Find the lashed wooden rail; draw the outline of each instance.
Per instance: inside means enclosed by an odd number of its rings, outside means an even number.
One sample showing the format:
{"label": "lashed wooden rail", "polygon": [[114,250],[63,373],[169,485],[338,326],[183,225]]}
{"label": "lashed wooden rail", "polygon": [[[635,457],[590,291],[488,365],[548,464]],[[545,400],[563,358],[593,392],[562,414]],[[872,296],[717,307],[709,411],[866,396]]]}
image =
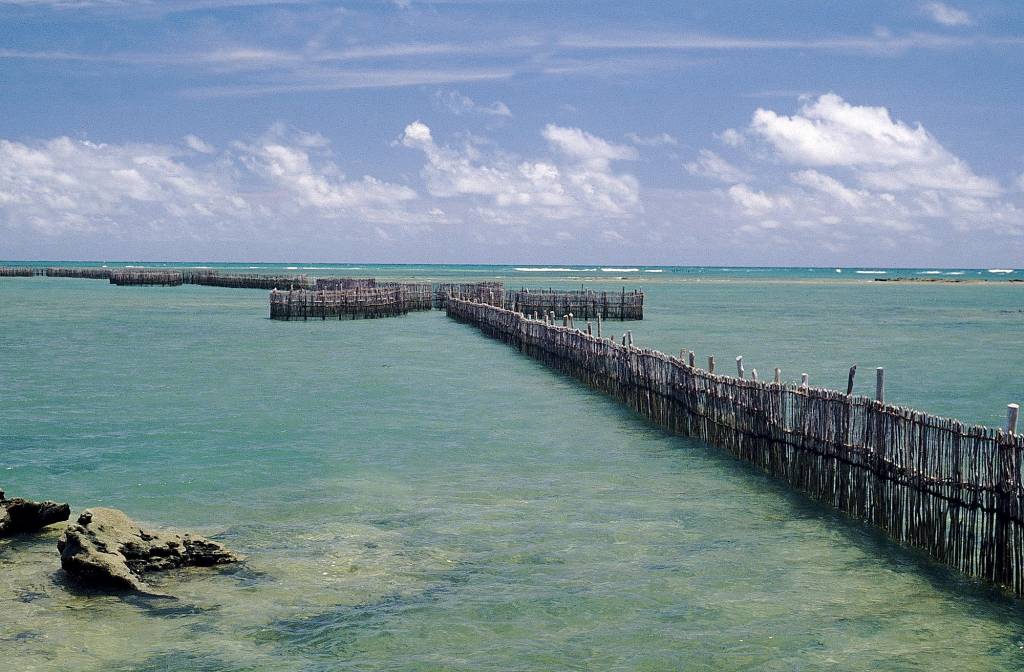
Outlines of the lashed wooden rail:
{"label": "lashed wooden rail", "polygon": [[879,527],[901,543],[920,548],[938,560],[968,574],[1024,594],[1024,493],[1021,482],[1021,457],[1024,450],[1024,436],[941,417],[834,390],[717,375],[660,352],[644,349],[587,333],[499,307],[453,298],[446,301],[447,316],[477,326],[482,332],[518,347],[522,352],[615,397],[668,430],[722,447],[821,501]]}
{"label": "lashed wooden rail", "polygon": [[529,315],[534,313],[545,314],[554,311],[558,316],[572,314],[579,319],[588,319],[643,320],[644,295],[641,289],[627,292],[624,286],[620,292],[599,291],[584,289],[579,290],[531,289],[509,290],[505,296],[505,305]]}

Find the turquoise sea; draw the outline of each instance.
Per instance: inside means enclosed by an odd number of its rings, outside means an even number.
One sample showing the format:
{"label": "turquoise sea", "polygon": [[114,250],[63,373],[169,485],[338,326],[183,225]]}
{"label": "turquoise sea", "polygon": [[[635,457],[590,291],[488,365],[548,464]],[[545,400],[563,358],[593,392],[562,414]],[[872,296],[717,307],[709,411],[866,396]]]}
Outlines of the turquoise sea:
{"label": "turquoise sea", "polygon": [[[266,291],[204,287],[114,287],[104,281],[48,278],[0,278],[0,487],[11,496],[68,500],[75,512],[91,505],[115,506],[146,525],[209,533],[249,558],[243,566],[169,574],[159,585],[179,600],[139,600],[85,593],[63,583],[55,543],[59,528],[38,536],[0,540],[0,658],[10,670],[1018,670],[1024,668],[1023,604],[954,573],[791,491],[717,450],[658,430],[628,410],[436,311],[380,320],[270,322]],[[203,264],[215,268],[432,280],[502,280],[510,287],[644,288],[647,320],[607,326],[633,332],[636,343],[674,353],[685,347],[729,370],[740,354],[746,367],[840,388],[852,363],[859,366],[858,392],[873,392],[875,366],[885,366],[889,400],[974,422],[1000,425],[1008,402],[1024,402],[1024,290],[1024,272],[1005,269],[754,269],[569,266],[380,266],[361,264]],[[955,284],[874,282],[876,276],[972,280]]]}

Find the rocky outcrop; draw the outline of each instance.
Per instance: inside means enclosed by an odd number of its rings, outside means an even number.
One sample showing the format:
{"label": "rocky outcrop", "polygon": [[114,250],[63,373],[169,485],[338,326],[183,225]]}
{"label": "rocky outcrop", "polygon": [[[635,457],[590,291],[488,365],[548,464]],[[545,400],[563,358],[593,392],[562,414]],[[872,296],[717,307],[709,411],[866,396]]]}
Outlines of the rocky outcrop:
{"label": "rocky outcrop", "polygon": [[145,573],[189,566],[210,566],[238,561],[242,559],[218,543],[199,536],[148,531],[142,529],[118,509],[96,507],[85,511],[80,515],[76,524],[69,525],[58,542],[62,566],[65,572],[81,582],[100,587],[134,591],[160,595],[143,581]]}
{"label": "rocky outcrop", "polygon": [[70,507],[67,503],[62,504],[50,501],[37,502],[20,498],[6,499],[4,491],[0,490],[0,537],[21,533],[33,532],[51,524],[68,520],[70,513]]}

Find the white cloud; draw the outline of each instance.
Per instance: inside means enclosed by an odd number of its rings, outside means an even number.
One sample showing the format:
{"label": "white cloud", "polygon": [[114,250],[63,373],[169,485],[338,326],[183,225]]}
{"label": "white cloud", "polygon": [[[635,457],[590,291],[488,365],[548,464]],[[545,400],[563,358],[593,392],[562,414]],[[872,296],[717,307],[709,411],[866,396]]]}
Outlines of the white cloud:
{"label": "white cloud", "polygon": [[265,136],[253,141],[235,143],[222,153],[192,134],[184,138],[189,149],[143,144],[105,144],[63,137],[28,143],[0,139],[0,226],[14,228],[28,227],[41,234],[105,232],[127,237],[168,235],[174,238],[200,237],[212,231],[238,236],[255,228],[274,229],[286,220],[297,229],[307,229],[321,222],[345,216],[357,227],[364,221],[406,222],[416,217],[402,208],[417,196],[410,187],[386,183],[372,177],[348,180],[334,162],[313,157],[318,136],[272,128]]}
{"label": "white cloud", "polygon": [[969,13],[963,10],[955,8],[937,1],[923,3],[920,9],[932,20],[942,25],[952,27],[969,25],[973,22]]}
{"label": "white cloud", "polygon": [[761,215],[780,207],[786,208],[791,205],[788,199],[784,197],[773,197],[762,191],[754,191],[744,184],[736,184],[729,188],[727,192],[730,198],[748,213],[755,215]]}
{"label": "white cloud", "polygon": [[187,146],[194,151],[204,154],[211,154],[215,152],[215,148],[197,136],[192,134],[187,134],[183,139]]}
{"label": "white cloud", "polygon": [[832,196],[842,203],[853,208],[861,208],[864,204],[865,199],[869,197],[868,192],[849,189],[835,178],[811,169],[798,172],[792,174],[791,179],[795,183]]}
{"label": "white cloud", "polygon": [[504,117],[509,118],[513,116],[507,105],[501,101],[496,101],[488,105],[483,105],[476,102],[471,98],[455,90],[440,90],[435,93],[435,101],[455,115],[480,115],[494,117]]}
{"label": "white cloud", "polygon": [[727,128],[717,136],[723,143],[730,147],[737,148],[745,142],[745,139],[743,135],[735,129],[731,128]]}
{"label": "white cloud", "polygon": [[821,167],[847,167],[855,169],[857,177],[867,186],[881,189],[902,190],[917,188],[944,190],[982,196],[995,196],[1001,191],[997,181],[975,175],[967,164],[948,151],[919,124],[912,127],[899,120],[894,121],[885,107],[852,106],[836,94],[830,93],[805,103],[798,114],[791,116],[780,115],[773,111],[760,108],[755,111],[749,130],[766,140],[782,159],[798,165]]}
{"label": "white cloud", "polygon": [[427,160],[422,175],[430,195],[447,199],[466,198],[492,221],[513,222],[580,219],[585,217],[606,218],[628,217],[640,211],[638,183],[632,175],[615,173],[610,166],[612,161],[636,158],[636,149],[614,144],[576,128],[565,128],[550,124],[541,133],[557,153],[553,157],[527,161],[501,152],[486,155],[470,140],[461,148],[437,145],[427,125],[417,121],[407,126],[401,140],[403,145],[423,152]]}
{"label": "white cloud", "polygon": [[703,148],[699,153],[699,160],[685,164],[685,169],[692,175],[714,179],[727,183],[735,183],[747,181],[752,179],[747,173],[731,164],[713,151]]}
{"label": "white cloud", "polygon": [[678,139],[668,133],[664,132],[650,136],[642,136],[634,132],[625,133],[626,138],[635,145],[651,147],[666,146],[678,146]]}

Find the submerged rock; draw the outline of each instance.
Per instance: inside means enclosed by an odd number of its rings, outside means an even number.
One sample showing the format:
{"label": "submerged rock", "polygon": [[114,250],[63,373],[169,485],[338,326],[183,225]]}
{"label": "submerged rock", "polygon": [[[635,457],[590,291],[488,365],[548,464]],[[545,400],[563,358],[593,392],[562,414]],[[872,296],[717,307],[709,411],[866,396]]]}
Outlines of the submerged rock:
{"label": "submerged rock", "polygon": [[104,587],[160,595],[144,583],[144,573],[188,566],[211,566],[239,561],[243,559],[218,543],[196,535],[144,531],[122,512],[116,509],[96,507],[85,511],[80,515],[76,524],[69,525],[58,541],[62,567],[69,575],[85,583]]}
{"label": "submerged rock", "polygon": [[0,490],[0,537],[15,534],[36,531],[51,524],[68,520],[70,513],[70,506],[66,503],[58,503],[50,501],[37,502],[20,498],[6,499],[4,491]]}

